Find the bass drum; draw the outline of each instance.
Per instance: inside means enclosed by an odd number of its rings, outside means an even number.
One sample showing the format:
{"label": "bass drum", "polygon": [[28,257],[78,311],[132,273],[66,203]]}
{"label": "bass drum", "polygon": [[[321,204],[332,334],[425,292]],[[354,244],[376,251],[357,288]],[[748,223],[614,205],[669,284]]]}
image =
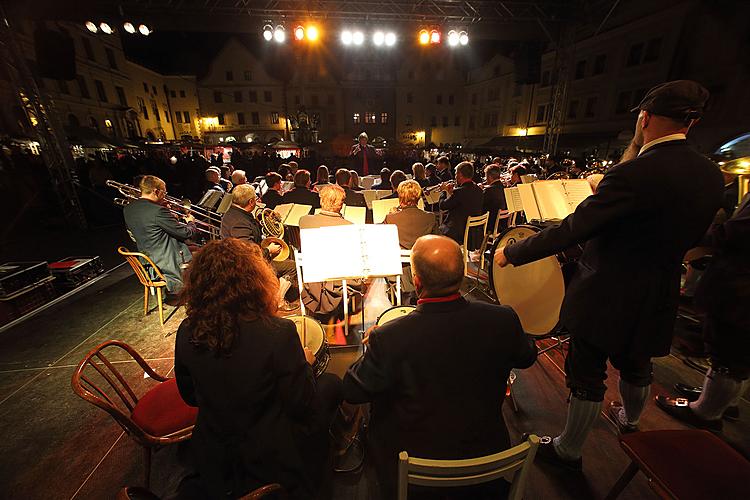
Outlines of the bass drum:
{"label": "bass drum", "polygon": [[302,345],[310,349],[315,356],[315,362],[312,367],[316,378],[324,373],[330,360],[330,355],[323,326],[314,318],[307,316],[296,315],[285,317],[294,322]]}
{"label": "bass drum", "polygon": [[517,267],[510,264],[501,269],[493,260],[498,248],[517,242],[540,232],[539,228],[527,225],[521,225],[506,229],[495,242],[492,249],[492,264],[489,269],[489,278],[494,290],[496,298],[500,304],[512,307],[519,317],[525,332],[532,335],[544,335],[552,331],[558,322],[561,306],[566,291],[560,262],[556,256],[550,256],[534,262]]}
{"label": "bass drum", "polygon": [[396,306],[390,308],[386,310],[377,318],[376,322],[376,326],[381,326],[386,323],[400,317],[405,316],[409,314],[417,308],[413,306]]}

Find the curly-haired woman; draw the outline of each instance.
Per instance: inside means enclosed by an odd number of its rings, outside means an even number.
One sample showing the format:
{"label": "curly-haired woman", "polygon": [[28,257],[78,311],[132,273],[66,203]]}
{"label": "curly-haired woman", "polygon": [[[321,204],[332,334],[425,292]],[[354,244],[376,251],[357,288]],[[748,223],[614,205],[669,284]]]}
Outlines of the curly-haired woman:
{"label": "curly-haired woman", "polygon": [[282,484],[293,498],[312,498],[323,474],[329,447],[328,429],[340,401],[341,381],[336,375],[325,374],[316,380],[310,367],[315,358],[310,351],[303,349],[293,322],[276,317],[278,280],[257,246],[232,238],[206,244],[192,261],[183,292],[186,302],[187,317],[180,326],[176,336],[175,373],[180,393],[188,404],[200,408],[191,443],[192,458],[199,478],[190,482],[190,497],[221,498],[236,498],[259,486],[274,482]]}

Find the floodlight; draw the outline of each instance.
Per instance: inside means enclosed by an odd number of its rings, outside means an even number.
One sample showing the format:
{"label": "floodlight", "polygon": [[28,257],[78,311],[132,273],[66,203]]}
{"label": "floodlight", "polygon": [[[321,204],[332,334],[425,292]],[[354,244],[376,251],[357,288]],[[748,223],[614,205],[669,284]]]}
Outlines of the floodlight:
{"label": "floodlight", "polygon": [[304,39],[305,31],[303,27],[301,26],[297,26],[294,31],[294,36],[296,40],[300,41]]}
{"label": "floodlight", "polygon": [[347,46],[352,44],[353,37],[352,32],[348,30],[344,30],[341,34],[341,41],[344,45],[348,45]]}
{"label": "floodlight", "polygon": [[437,30],[432,30],[430,33],[430,43],[433,44],[439,44],[441,41],[441,35],[439,31]]}
{"label": "floodlight", "polygon": [[284,27],[281,25],[277,25],[273,33],[273,37],[276,42],[278,43],[282,43],[284,42],[286,37]]}
{"label": "floodlight", "polygon": [[147,36],[153,32],[149,27],[144,24],[142,24],[138,26],[138,32],[144,36]]}
{"label": "floodlight", "polygon": [[385,35],[385,44],[388,46],[394,46],[396,42],[396,37],[395,33],[391,32],[390,32]]}
{"label": "floodlight", "polygon": [[307,27],[307,36],[308,40],[313,41],[317,41],[319,37],[319,33],[318,29],[315,25],[311,25]]}
{"label": "floodlight", "polygon": [[364,35],[361,31],[357,31],[353,33],[352,38],[354,45],[362,45],[364,41]]}
{"label": "floodlight", "polygon": [[383,32],[382,31],[378,31],[373,34],[373,41],[374,45],[378,46],[382,46],[384,44],[385,40],[385,36]]}
{"label": "floodlight", "polygon": [[263,28],[263,38],[267,41],[271,41],[273,38],[273,28],[270,24],[266,24]]}
{"label": "floodlight", "polygon": [[123,28],[127,33],[132,34],[136,33],[136,29],[134,25],[130,22],[126,22],[123,24]]}
{"label": "floodlight", "polygon": [[90,32],[95,33],[98,31],[98,28],[96,24],[91,21],[89,21],[85,23],[85,26]]}
{"label": "floodlight", "polygon": [[467,32],[462,30],[459,34],[459,40],[460,44],[464,46],[468,44],[469,40],[469,37]]}
{"label": "floodlight", "polygon": [[429,32],[425,29],[424,29],[419,32],[418,38],[419,42],[419,43],[423,45],[427,45],[428,44],[430,40],[430,36]]}
{"label": "floodlight", "polygon": [[109,35],[110,34],[114,33],[113,32],[112,28],[105,22],[101,22],[99,27],[102,32]]}
{"label": "floodlight", "polygon": [[459,45],[459,35],[455,30],[451,30],[448,34],[448,42],[449,46],[454,47],[458,45]]}

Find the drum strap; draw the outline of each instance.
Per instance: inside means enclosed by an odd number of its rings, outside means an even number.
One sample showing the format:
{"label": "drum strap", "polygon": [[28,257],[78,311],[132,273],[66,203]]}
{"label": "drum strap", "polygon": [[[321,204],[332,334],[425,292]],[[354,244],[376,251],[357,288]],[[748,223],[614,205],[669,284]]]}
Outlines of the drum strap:
{"label": "drum strap", "polygon": [[418,299],[417,304],[419,305],[427,303],[435,303],[448,302],[452,301],[457,300],[461,297],[460,293],[455,293],[450,295],[441,297],[434,297],[428,298]]}

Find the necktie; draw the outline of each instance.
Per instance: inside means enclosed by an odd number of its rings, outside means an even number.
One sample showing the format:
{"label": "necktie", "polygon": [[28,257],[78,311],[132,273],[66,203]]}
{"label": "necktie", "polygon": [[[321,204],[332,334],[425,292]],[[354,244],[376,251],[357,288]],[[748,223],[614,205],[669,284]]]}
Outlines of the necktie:
{"label": "necktie", "polygon": [[364,147],[363,149],[362,147],[363,161],[363,176],[367,176],[369,172],[367,155],[366,152],[366,147]]}

